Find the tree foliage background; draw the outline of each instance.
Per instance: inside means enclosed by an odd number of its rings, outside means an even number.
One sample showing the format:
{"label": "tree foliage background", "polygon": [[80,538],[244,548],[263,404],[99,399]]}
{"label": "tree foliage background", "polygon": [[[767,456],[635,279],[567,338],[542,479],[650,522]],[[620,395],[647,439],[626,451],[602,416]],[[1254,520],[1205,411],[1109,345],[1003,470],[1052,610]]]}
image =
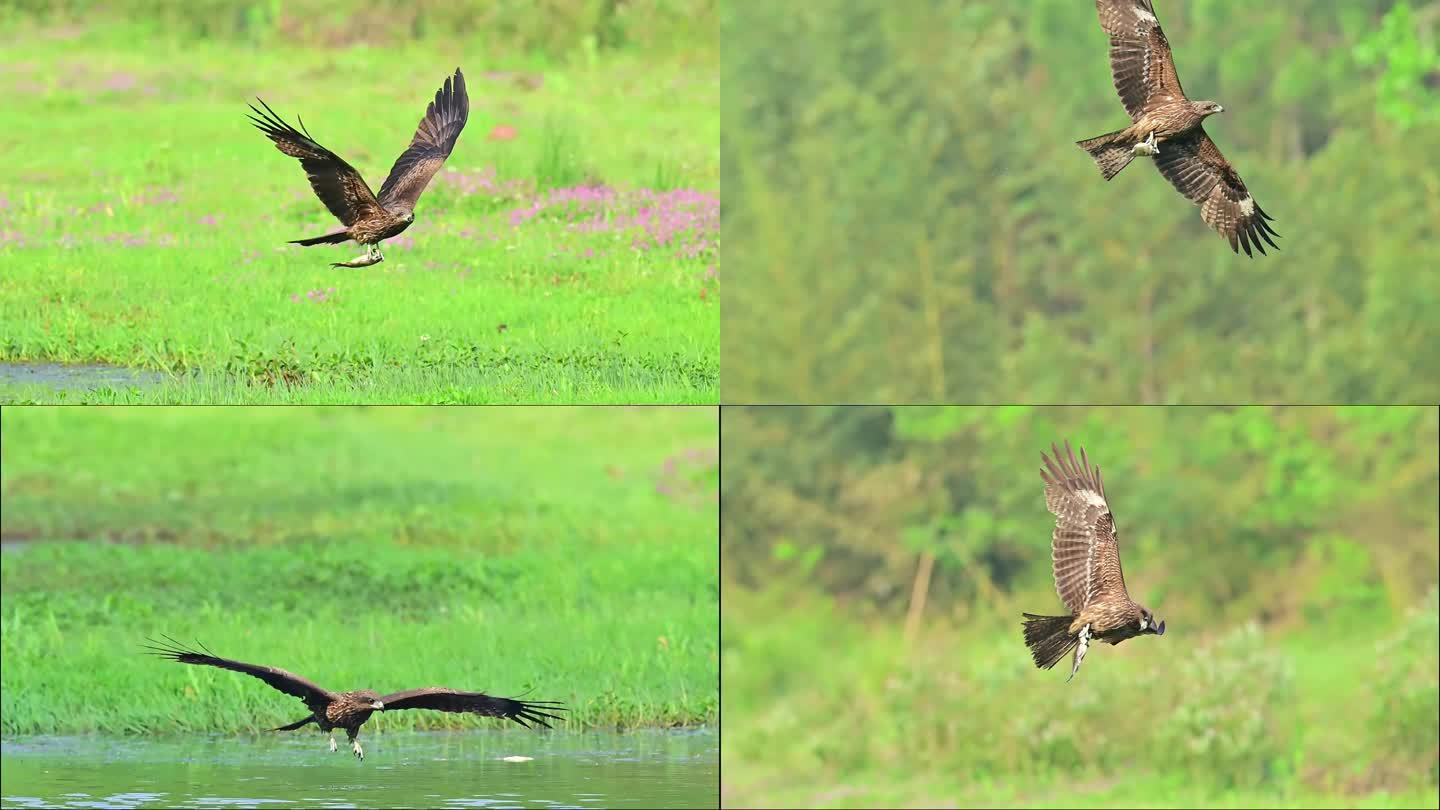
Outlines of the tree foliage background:
{"label": "tree foliage background", "polygon": [[1107,184],[1074,141],[1120,128],[1128,121],[1111,85],[1106,42],[1092,3],[1081,0],[909,0],[817,0],[803,4],[744,1],[721,9],[726,252],[741,278],[727,290],[723,339],[726,402],[1055,402],[1059,403],[1432,402],[1440,398],[1440,272],[1440,164],[1421,156],[1440,153],[1440,2],[1165,0],[1156,3],[1187,92],[1227,106],[1206,128],[1277,223],[1282,251],[1251,260],[1236,254],[1200,221],[1199,212],[1142,160]]}
{"label": "tree foliage background", "polygon": [[726,579],[739,586],[757,588],[803,568],[806,585],[854,604],[856,610],[882,615],[903,614],[910,602],[919,554],[936,555],[929,599],[961,617],[1010,592],[1047,589],[1052,518],[1043,502],[1040,453],[1067,438],[1103,470],[1128,563],[1143,565],[1130,587],[1161,603],[1184,600],[1195,613],[1226,621],[1250,617],[1290,625],[1347,615],[1364,624],[1403,612],[1435,582],[1437,563],[1437,411],[1432,408],[1155,408],[867,406],[726,408],[724,423],[723,556]]}
{"label": "tree foliage background", "polygon": [[[734,805],[824,806],[844,795],[861,804],[1030,803],[1048,779],[1058,783],[1051,800],[1069,807],[1095,786],[1066,783],[1077,770],[1139,793],[1102,794],[1099,803],[1201,802],[1214,798],[1207,791],[1246,790],[1236,807],[1263,797],[1342,795],[1435,788],[1437,775],[1437,568],[1440,564],[1440,414],[1434,407],[725,407],[722,432],[722,662],[725,763]],[[1040,452],[1066,439],[1101,468],[1116,518],[1130,594],[1169,623],[1156,645],[1103,646],[1068,688],[1063,673],[1035,671],[1019,637],[1019,613],[1059,611],[1049,565],[1053,518],[1044,507]],[[886,794],[874,784],[928,779],[936,782]],[[1124,712],[1101,696],[1125,692]]]}

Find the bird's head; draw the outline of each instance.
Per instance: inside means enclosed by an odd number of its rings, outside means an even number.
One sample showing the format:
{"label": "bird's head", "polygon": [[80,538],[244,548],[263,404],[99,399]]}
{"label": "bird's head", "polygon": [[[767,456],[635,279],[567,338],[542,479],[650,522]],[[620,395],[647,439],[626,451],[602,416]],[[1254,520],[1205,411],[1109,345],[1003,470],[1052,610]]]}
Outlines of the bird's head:
{"label": "bird's head", "polygon": [[406,223],[413,223],[414,219],[414,215],[412,211],[403,211],[401,217]]}
{"label": "bird's head", "polygon": [[1210,101],[1198,101],[1192,103],[1195,111],[1203,117],[1223,112],[1224,110],[1223,106],[1216,102]]}
{"label": "bird's head", "polygon": [[1150,634],[1163,635],[1165,631],[1165,622],[1157,619],[1149,609],[1141,607],[1138,622],[1138,629],[1141,634]]}
{"label": "bird's head", "polygon": [[384,706],[383,702],[380,700],[380,696],[372,690],[361,690],[352,694],[359,699],[363,704],[374,710],[383,710]]}

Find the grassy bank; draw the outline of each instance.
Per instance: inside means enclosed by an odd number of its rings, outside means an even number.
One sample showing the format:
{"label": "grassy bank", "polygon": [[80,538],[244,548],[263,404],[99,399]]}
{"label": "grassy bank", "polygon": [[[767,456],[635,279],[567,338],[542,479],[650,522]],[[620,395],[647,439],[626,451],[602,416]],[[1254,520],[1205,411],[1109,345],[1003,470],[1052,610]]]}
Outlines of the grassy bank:
{"label": "grassy bank", "polygon": [[[3,729],[6,734],[182,730],[253,731],[296,719],[297,702],[243,675],[165,663],[140,654],[143,637],[166,633],[186,641],[198,639],[223,656],[288,668],[331,688],[392,690],[437,684],[564,701],[572,708],[567,728],[714,723],[718,717],[715,477],[715,412],[711,409],[155,409],[96,412],[9,408],[3,413],[3,592]],[[382,716],[381,728],[470,727],[482,722],[468,716],[413,712]]]}
{"label": "grassy bank", "polygon": [[1170,807],[1436,806],[1436,603],[1434,593],[1402,622],[1359,635],[1312,628],[1280,633],[1247,626],[1206,628],[1172,615],[1167,636],[1093,650],[1076,682],[1067,684],[1068,660],[1053,672],[1036,671],[1021,645],[1018,618],[976,615],[931,621],[908,648],[896,623],[857,621],[845,607],[797,588],[760,594],[726,586],[724,628],[724,802],[731,807],[1143,806]]}
{"label": "grassy bank", "polygon": [[[281,40],[261,48],[229,40],[172,38],[117,24],[104,27],[37,28],[5,45],[8,68],[0,77],[15,126],[0,136],[0,148],[17,158],[0,183],[0,360],[114,364],[168,372],[165,386],[64,395],[36,386],[5,386],[0,396],[10,401],[191,402],[715,402],[718,389],[719,86],[714,48],[653,52],[576,48],[560,56],[487,49],[462,41],[411,41],[327,49]],[[405,145],[434,91],[457,65],[466,71],[471,101],[470,121],[447,165],[419,201],[414,227],[384,245],[385,263],[358,270],[327,266],[362,252],[355,246],[303,248],[286,243],[339,227],[309,190],[302,170],[248,124],[246,102],[259,95],[291,122],[299,115],[317,139],[356,166],[375,189]]]}

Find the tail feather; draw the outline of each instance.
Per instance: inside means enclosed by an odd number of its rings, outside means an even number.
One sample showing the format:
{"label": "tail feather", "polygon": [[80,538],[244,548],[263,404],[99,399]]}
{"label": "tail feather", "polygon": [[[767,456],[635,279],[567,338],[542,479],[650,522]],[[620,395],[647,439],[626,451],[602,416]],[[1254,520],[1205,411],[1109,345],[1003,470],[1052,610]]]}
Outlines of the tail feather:
{"label": "tail feather", "polygon": [[338,244],[349,240],[352,238],[348,231],[341,231],[336,233],[328,234],[322,236],[305,239],[295,240],[291,240],[290,243],[305,246],[311,246],[319,244]]}
{"label": "tail feather", "polygon": [[310,715],[302,719],[291,724],[273,729],[270,730],[274,731],[288,731],[298,729],[308,724],[316,721],[314,715]]}
{"label": "tail feather", "polygon": [[1024,613],[1025,620],[1023,630],[1026,644],[1031,652],[1037,668],[1050,669],[1073,648],[1078,644],[1078,638],[1070,633],[1069,629],[1073,616],[1043,616]]}
{"label": "tail feather", "polygon": [[1078,141],[1077,144],[1088,153],[1099,167],[1106,181],[1110,180],[1126,167],[1135,156],[1132,150],[1133,144],[1123,129],[1090,139]]}

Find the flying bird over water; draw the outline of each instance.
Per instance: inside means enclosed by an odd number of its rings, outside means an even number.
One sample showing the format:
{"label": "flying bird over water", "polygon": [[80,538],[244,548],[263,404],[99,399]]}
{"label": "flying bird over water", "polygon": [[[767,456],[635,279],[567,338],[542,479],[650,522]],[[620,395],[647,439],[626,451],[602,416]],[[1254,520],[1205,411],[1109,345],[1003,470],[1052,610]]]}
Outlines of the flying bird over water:
{"label": "flying bird over water", "polygon": [[1253,199],[1243,181],[1202,127],[1203,119],[1224,109],[1214,101],[1191,101],[1184,93],[1176,72],[1172,51],[1153,9],[1153,0],[1095,0],[1101,25],[1109,36],[1111,68],[1115,87],[1133,123],[1127,128],[1076,143],[1092,156],[1107,181],[1116,175],[1136,156],[1153,156],[1158,170],[1179,192],[1201,207],[1202,219],[1225,238],[1237,254],[1242,247],[1253,258],[1252,247],[1266,254],[1261,239],[1278,250],[1271,236],[1279,236],[1266,221],[1274,221]]}
{"label": "flying bird over water", "polygon": [[166,643],[148,639],[152,644],[146,646],[154,655],[181,663],[216,667],[246,674],[263,681],[273,688],[302,700],[310,711],[308,715],[293,723],[271,730],[278,731],[296,730],[312,722],[329,735],[329,746],[332,753],[338,749],[333,734],[335,728],[345,728],[355,756],[363,760],[363,750],[358,741],[359,730],[373,712],[409,709],[425,709],[506,718],[527,727],[532,722],[550,729],[544,718],[564,720],[550,712],[567,710],[561,703],[546,701],[525,701],[439,687],[431,687],[402,691],[382,696],[371,690],[331,692],[302,677],[278,668],[240,662],[189,649],[165,635]]}
{"label": "flying bird over water", "polygon": [[459,67],[436,94],[409,145],[396,161],[376,197],[356,169],[311,137],[300,118],[301,131],[291,127],[258,98],[264,112],[249,105],[255,115],[247,116],[283,153],[299,159],[318,198],[345,227],[344,231],[290,242],[304,246],[341,243],[352,239],[366,247],[368,253],[348,262],[331,263],[338,267],[365,267],[384,261],[378,243],[404,231],[414,220],[414,208],[418,198],[450,154],[468,119],[468,97],[463,75]]}
{"label": "flying bird over water", "polygon": [[1104,641],[1113,645],[1142,634],[1164,635],[1165,621],[1157,621],[1150,610],[1134,602],[1126,592],[1114,519],[1107,502],[1099,467],[1091,467],[1082,447],[1078,464],[1067,440],[1065,457],[1052,445],[1054,461],[1042,454],[1045,469],[1041,472],[1048,508],[1057,518],[1052,537],[1052,558],[1055,586],[1070,615],[1047,616],[1024,613],[1024,639],[1038,668],[1051,669],[1072,647],[1075,651],[1069,682],[1078,670],[1092,640]]}

